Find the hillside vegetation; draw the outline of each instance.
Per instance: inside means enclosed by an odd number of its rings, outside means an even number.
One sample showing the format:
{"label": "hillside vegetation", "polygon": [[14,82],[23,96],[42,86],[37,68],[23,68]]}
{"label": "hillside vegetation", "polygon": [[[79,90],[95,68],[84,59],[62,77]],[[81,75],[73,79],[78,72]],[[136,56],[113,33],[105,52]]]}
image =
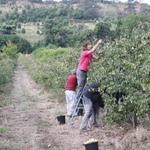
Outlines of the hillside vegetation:
{"label": "hillside vegetation", "polygon": [[[51,44],[58,46],[68,47],[66,46],[71,46],[75,42],[70,42],[70,44],[66,44],[65,45],[66,41],[71,41],[78,38],[79,33],[87,34],[95,27],[98,22],[111,22],[111,19],[115,21],[120,17],[122,17],[132,13],[150,13],[150,9],[149,5],[136,3],[131,4],[123,3],[102,3],[99,1],[92,1],[88,0],[74,1],[73,0],[67,1],[63,1],[58,3],[51,1],[44,3],[40,1],[29,0],[25,1],[17,0],[13,0],[11,1],[5,1],[5,3],[0,6],[0,26],[3,26],[4,24],[16,26],[16,31],[18,35],[24,38],[29,41],[32,45],[37,44],[35,43],[46,45],[52,41],[55,41]],[[50,31],[47,32],[47,24],[58,24],[58,29],[56,26],[56,39],[50,40],[51,37],[47,37],[47,33],[53,33]],[[82,41],[84,35],[80,35],[79,41]],[[73,35],[70,39],[67,34]],[[61,28],[59,27],[59,23],[61,23]],[[41,24],[38,27],[37,24]],[[75,43],[78,45],[79,42]],[[29,24],[31,24],[30,26],[29,28]],[[64,39],[64,41],[61,40]]]}

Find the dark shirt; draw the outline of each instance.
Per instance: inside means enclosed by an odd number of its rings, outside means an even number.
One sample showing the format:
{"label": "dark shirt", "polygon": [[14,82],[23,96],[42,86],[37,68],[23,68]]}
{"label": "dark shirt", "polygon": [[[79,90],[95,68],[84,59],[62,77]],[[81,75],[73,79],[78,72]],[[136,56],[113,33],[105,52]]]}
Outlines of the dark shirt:
{"label": "dark shirt", "polygon": [[86,84],[85,89],[84,87],[83,95],[91,100],[93,104],[97,103],[99,106],[103,108],[104,106],[104,102],[100,93],[98,90],[98,84],[94,82],[93,82],[89,84]]}

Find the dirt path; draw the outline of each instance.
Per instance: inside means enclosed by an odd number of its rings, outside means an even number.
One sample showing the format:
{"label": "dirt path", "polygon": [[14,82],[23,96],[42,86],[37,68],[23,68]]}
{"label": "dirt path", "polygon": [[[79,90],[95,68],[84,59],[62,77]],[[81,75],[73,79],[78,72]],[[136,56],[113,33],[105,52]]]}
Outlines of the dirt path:
{"label": "dirt path", "polygon": [[101,150],[112,150],[123,149],[121,143],[125,131],[121,128],[116,129],[112,128],[102,127],[104,128],[98,128],[88,133],[83,134],[79,134],[79,122],[81,118],[76,118],[76,123],[77,129],[69,129],[67,125],[58,125],[56,119],[56,113],[61,107],[65,113],[65,106],[61,106],[57,104],[57,100],[49,93],[46,92],[37,85],[31,78],[27,72],[21,64],[19,64],[15,72],[12,92],[10,93],[11,105],[0,109],[0,128],[4,128],[7,130],[3,133],[0,133],[0,150],[47,150],[45,149],[54,150],[83,150],[85,149],[82,143],[86,141],[90,138],[94,138],[98,139]]}

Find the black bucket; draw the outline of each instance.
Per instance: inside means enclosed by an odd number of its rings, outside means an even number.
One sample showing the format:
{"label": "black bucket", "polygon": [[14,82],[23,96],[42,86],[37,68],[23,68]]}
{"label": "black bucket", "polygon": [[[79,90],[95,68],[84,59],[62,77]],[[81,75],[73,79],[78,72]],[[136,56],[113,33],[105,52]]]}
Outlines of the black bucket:
{"label": "black bucket", "polygon": [[84,144],[85,146],[85,150],[98,150],[98,142],[92,142],[94,143]]}
{"label": "black bucket", "polygon": [[59,124],[65,124],[65,116],[63,115],[59,116],[57,116],[57,121],[58,119]]}

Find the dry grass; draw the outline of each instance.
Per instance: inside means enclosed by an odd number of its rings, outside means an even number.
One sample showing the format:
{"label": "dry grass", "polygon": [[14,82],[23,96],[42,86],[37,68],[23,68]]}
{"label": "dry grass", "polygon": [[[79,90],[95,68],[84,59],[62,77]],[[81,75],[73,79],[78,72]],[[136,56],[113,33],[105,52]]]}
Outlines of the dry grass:
{"label": "dry grass", "polygon": [[90,22],[86,22],[82,21],[84,22],[80,21],[82,22],[75,22],[77,21],[73,22],[70,24],[77,26],[84,26],[88,28],[89,29],[93,30],[95,28],[96,22],[94,23]]}
{"label": "dry grass", "polygon": [[4,85],[1,85],[0,88],[0,108],[8,105],[11,103],[9,98],[9,94],[11,90],[12,86],[12,83],[11,82]]}
{"label": "dry grass", "polygon": [[129,131],[126,133],[118,146],[116,146],[118,150],[120,149],[123,150],[149,150],[150,148],[150,132],[146,129],[142,128],[144,127],[140,127],[135,130]]}

